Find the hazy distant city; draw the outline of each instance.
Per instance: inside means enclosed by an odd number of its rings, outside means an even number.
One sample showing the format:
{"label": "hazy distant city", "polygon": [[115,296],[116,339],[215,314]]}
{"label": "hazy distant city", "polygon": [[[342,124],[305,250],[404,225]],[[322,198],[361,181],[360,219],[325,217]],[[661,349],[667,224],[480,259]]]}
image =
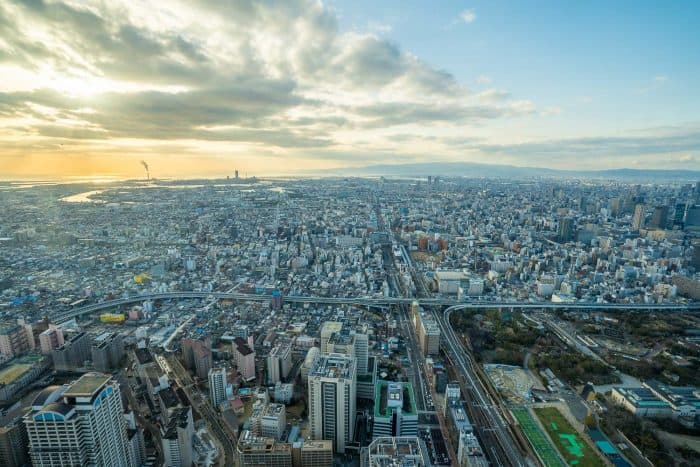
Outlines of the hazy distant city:
{"label": "hazy distant city", "polygon": [[0,224],[1,399],[0,465],[212,466],[216,465],[327,466],[647,465],[693,465],[697,455],[690,445],[700,426],[700,316],[700,183],[638,183],[568,178],[476,178],[437,176],[299,179],[256,179],[235,174],[215,180],[153,180],[144,163],[144,179],[98,183],[8,182],[0,185],[3,214]]}

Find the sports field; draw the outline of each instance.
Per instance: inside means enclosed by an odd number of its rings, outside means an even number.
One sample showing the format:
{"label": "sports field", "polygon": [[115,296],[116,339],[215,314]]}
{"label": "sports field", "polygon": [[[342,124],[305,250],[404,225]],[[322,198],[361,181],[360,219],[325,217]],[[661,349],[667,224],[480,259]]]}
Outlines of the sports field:
{"label": "sports field", "polygon": [[560,459],[555,449],[551,444],[532,417],[526,408],[513,408],[511,412],[520,425],[525,435],[541,459],[546,467],[561,467],[564,465]]}
{"label": "sports field", "polygon": [[604,463],[597,455],[593,448],[584,441],[581,436],[570,424],[557,408],[553,407],[547,407],[543,408],[535,408],[534,411],[542,424],[545,428],[562,456],[566,460],[569,465],[581,467],[605,467]]}

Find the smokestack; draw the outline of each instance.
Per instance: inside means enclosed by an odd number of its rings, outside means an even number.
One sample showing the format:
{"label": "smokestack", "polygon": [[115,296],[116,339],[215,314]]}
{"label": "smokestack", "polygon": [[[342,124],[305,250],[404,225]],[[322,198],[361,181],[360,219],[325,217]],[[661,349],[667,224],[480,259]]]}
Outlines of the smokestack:
{"label": "smokestack", "polygon": [[141,163],[143,167],[144,167],[146,172],[147,180],[148,182],[150,179],[149,166],[146,161],[143,161],[142,159]]}

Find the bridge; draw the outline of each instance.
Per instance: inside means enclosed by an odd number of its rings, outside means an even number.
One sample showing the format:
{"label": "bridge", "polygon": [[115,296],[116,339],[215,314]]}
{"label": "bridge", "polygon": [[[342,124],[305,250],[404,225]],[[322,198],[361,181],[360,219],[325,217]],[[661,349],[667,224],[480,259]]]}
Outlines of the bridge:
{"label": "bridge", "polygon": [[[423,307],[442,306],[458,306],[463,309],[505,308],[516,310],[604,310],[635,311],[700,312],[700,302],[693,302],[685,304],[667,303],[619,303],[573,302],[569,303],[497,301],[483,300],[461,301],[444,298],[407,298],[385,297],[375,298],[353,297],[289,296],[284,296],[284,301],[290,303],[305,303],[361,306],[372,307],[410,304],[416,300]],[[155,293],[133,296],[94,303],[53,315],[52,319],[58,322],[66,321],[99,311],[126,305],[148,301],[184,299],[225,299],[239,301],[252,301],[265,302],[271,299],[271,295],[227,292],[183,291],[181,292]]]}

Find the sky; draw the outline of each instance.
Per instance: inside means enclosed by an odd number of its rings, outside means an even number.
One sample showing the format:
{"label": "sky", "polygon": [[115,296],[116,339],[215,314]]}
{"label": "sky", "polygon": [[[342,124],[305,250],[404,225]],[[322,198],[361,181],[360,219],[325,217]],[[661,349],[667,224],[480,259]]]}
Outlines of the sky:
{"label": "sky", "polygon": [[567,169],[639,168],[700,170],[700,2],[602,1],[447,1],[287,0],[88,1],[4,0],[0,2],[0,178],[142,176],[144,159],[155,177],[226,176],[236,171],[255,176],[287,175],[370,165],[441,161],[458,161]]}

